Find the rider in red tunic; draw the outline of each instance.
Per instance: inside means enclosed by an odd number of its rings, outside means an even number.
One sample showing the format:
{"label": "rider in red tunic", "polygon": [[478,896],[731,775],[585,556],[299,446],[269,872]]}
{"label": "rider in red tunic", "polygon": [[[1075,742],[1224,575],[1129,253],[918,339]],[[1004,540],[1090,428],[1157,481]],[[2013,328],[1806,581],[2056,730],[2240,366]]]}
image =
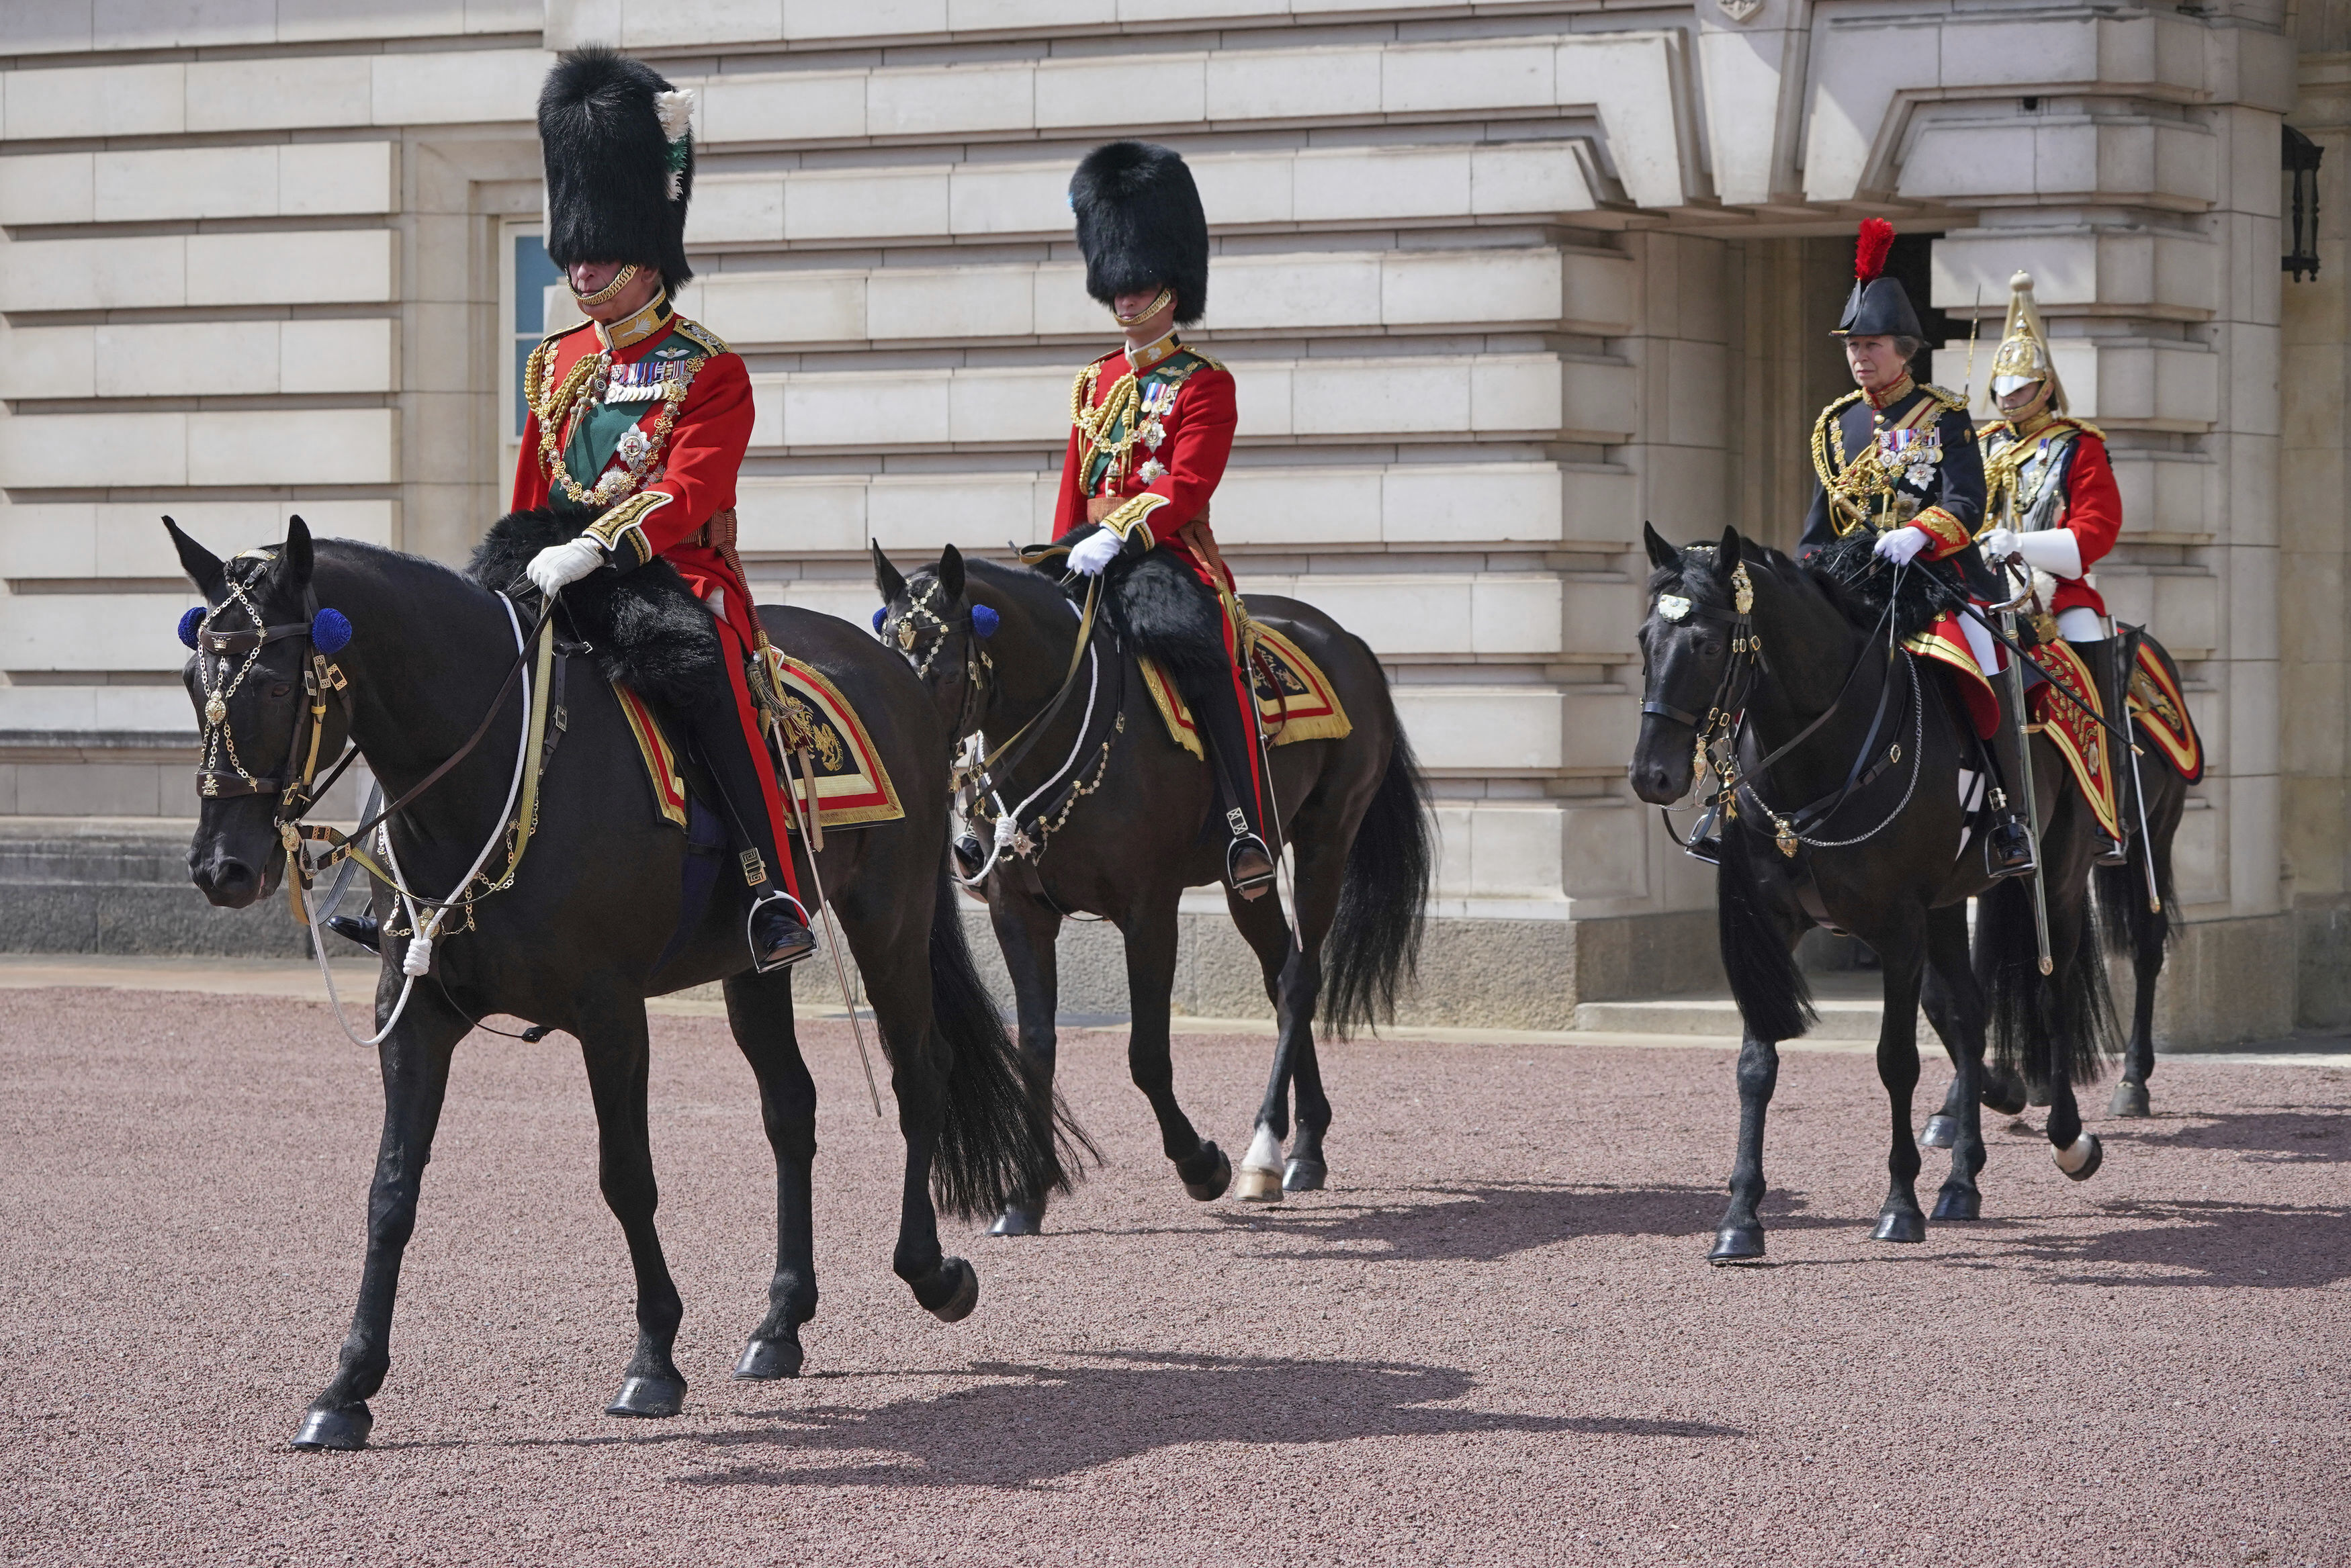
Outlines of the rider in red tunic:
{"label": "rider in red tunic", "polygon": [[681,238],[692,187],[691,100],[644,64],[593,46],[565,55],[549,74],[538,110],[547,170],[549,256],[560,266],[589,322],[549,337],[529,358],[523,381],[529,410],[512,494],[514,511],[545,507],[579,515],[580,534],[539,553],[528,568],[532,583],[549,595],[597,570],[629,572],[659,556],[675,567],[715,618],[726,678],[681,720],[688,745],[709,770],[753,899],[747,927],[755,961],[762,971],[799,961],[815,950],[794,880],[783,802],[746,667],[765,655],[765,639],[734,548],[736,483],[753,425],[752,390],[743,360],[706,329],[674,313],[669,297],[691,276]]}
{"label": "rider in red tunic", "polygon": [[1117,560],[1164,548],[1180,558],[1218,598],[1226,659],[1221,678],[1183,669],[1172,671],[1206,741],[1230,837],[1227,877],[1245,898],[1259,898],[1273,881],[1274,866],[1267,847],[1255,706],[1241,673],[1233,610],[1235,584],[1209,530],[1208,504],[1229,457],[1237,423],[1235,379],[1222,365],[1182,343],[1177,327],[1198,321],[1207,302],[1208,240],[1206,218],[1190,172],[1179,155],[1163,147],[1124,140],[1100,147],[1081,161],[1070,188],[1090,295],[1113,311],[1126,342],[1081,370],[1072,388],[1071,423],[1054,521],[1058,539],[1095,524],[1099,528],[1072,544],[1068,564],[1080,574],[1095,575]]}

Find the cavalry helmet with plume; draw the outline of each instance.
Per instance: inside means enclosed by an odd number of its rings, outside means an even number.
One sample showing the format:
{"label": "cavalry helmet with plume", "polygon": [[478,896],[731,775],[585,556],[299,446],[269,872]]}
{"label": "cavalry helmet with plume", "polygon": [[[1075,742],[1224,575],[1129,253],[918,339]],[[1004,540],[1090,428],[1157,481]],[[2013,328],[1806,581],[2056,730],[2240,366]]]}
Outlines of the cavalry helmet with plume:
{"label": "cavalry helmet with plume", "polygon": [[1924,340],[1926,334],[1901,282],[1884,271],[1896,236],[1893,225],[1883,218],[1868,218],[1860,226],[1855,253],[1855,282],[1834,336],[1888,336]]}
{"label": "cavalry helmet with plume", "polygon": [[2030,273],[2020,271],[2011,276],[2011,296],[2002,337],[1991,365],[1991,389],[1995,400],[2035,380],[2048,382],[2046,407],[2054,413],[2066,411],[2066,399],[2049,351],[2047,336],[2033,295],[2033,280]]}
{"label": "cavalry helmet with plume", "polygon": [[684,255],[683,234],[693,184],[692,92],[676,90],[653,68],[605,46],[589,45],[562,54],[547,76],[536,111],[546,173],[549,256],[559,266],[599,262],[631,263],[658,271],[672,295],[694,275]]}
{"label": "cavalry helmet with plume", "polygon": [[1181,156],[1166,147],[1123,140],[1097,148],[1081,161],[1068,189],[1079,247],[1087,263],[1086,285],[1090,296],[1107,306],[1120,295],[1167,287],[1176,295],[1177,323],[1189,326],[1201,318],[1207,304],[1209,244],[1207,220],[1193,176]]}

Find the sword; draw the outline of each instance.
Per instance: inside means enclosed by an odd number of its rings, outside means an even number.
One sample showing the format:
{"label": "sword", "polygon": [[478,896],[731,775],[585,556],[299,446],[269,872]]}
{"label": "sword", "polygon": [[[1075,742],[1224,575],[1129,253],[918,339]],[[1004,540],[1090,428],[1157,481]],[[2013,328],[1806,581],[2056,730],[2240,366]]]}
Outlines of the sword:
{"label": "sword", "polygon": [[[2018,787],[2022,798],[2023,821],[2032,853],[2032,894],[2040,973],[2050,976],[2053,968],[2046,904],[2026,696],[2022,658],[2012,652],[2007,660],[2010,689],[2014,706],[2013,721],[2018,744]],[[2011,642],[2016,635],[2016,613],[2007,608],[2000,616]],[[2016,557],[2002,563],[2003,571],[2012,571]]]}

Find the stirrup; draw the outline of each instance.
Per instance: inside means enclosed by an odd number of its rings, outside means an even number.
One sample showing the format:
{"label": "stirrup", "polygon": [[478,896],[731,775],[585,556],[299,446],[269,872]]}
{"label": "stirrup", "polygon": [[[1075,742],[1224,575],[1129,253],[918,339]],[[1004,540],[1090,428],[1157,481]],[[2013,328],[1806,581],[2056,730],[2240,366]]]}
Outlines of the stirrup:
{"label": "stirrup", "polygon": [[2129,847],[2127,838],[2109,836],[2101,832],[2097,836],[2100,847],[2092,863],[2103,867],[2124,866],[2129,864]]}
{"label": "stirrup", "polygon": [[2010,815],[1997,821],[1984,839],[1985,870],[1994,880],[2033,874],[2039,870],[2031,842],[2021,818]]}
{"label": "stirrup", "polygon": [[[1263,840],[1253,832],[1242,830],[1228,842],[1226,861],[1227,880],[1245,900],[1252,900],[1263,895],[1275,880],[1276,869],[1272,857]],[[1259,865],[1243,870],[1243,858],[1252,854],[1259,857]]]}
{"label": "stirrup", "polygon": [[[755,972],[765,973],[789,968],[814,955],[817,941],[809,926],[806,909],[788,892],[776,891],[757,898],[747,915],[747,943],[752,955]],[[762,912],[778,904],[788,907],[776,912],[788,924],[773,932],[772,940],[764,944],[756,928],[761,923]],[[771,918],[766,923],[774,926],[777,922]]]}

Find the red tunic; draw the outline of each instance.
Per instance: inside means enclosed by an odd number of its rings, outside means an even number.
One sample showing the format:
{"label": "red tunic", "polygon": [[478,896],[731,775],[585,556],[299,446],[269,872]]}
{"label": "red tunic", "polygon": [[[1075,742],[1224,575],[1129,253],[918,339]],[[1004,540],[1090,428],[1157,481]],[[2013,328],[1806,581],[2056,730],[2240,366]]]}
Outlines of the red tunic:
{"label": "red tunic", "polygon": [[[2055,615],[2074,607],[2086,607],[2102,616],[2107,612],[2101,595],[2085,580],[2096,563],[2111,551],[2118,537],[2122,518],[2118,488],[2102,435],[2094,427],[2062,415],[2052,420],[2049,425],[2073,431],[2058,481],[2063,487],[2047,526],[2074,530],[2084,576],[2070,579],[2059,577],[2049,613]],[[2035,442],[2051,431],[2045,426],[2021,440]],[[1997,441],[2007,427],[1995,424],[1989,431]]]}
{"label": "red tunic", "polygon": [[[712,334],[681,317],[671,317],[667,327],[614,352],[614,366],[637,365],[659,349],[684,345],[704,361],[695,371],[647,483],[599,514],[585,533],[604,549],[611,568],[626,572],[658,556],[671,563],[718,618],[725,666],[764,792],[786,887],[798,894],[788,846],[787,821],[762,725],[743,670],[757,645],[758,624],[750,591],[721,550],[703,538],[705,524],[735,506],[737,480],[754,423],[752,389],[745,363]],[[526,421],[510,505],[517,511],[547,506],[556,484],[548,462],[559,465],[574,432],[569,425],[558,433],[551,459],[541,459],[541,422],[534,408]],[[593,324],[584,324],[541,346],[549,361],[539,384],[557,388],[578,363],[601,351],[602,338]],[[664,404],[658,397],[648,400],[635,428],[652,435]],[[622,464],[617,452],[605,469]]]}
{"label": "red tunic", "polygon": [[[1160,363],[1187,355],[1199,361],[1175,389],[1172,404],[1156,415],[1165,433],[1155,452],[1137,444],[1127,460],[1113,462],[1091,493],[1122,497],[1123,504],[1104,524],[1123,535],[1139,524],[1154,545],[1176,550],[1211,587],[1232,587],[1229,570],[1220,581],[1207,563],[1176,535],[1181,526],[1203,516],[1228,461],[1237,424],[1235,381],[1229,371],[1180,347]],[[1088,522],[1086,474],[1092,452],[1085,439],[1073,424],[1068,441],[1054,525],[1057,537]],[[1092,406],[1101,407],[1133,366],[1123,348],[1099,358]],[[1165,471],[1145,478],[1153,462]]]}

